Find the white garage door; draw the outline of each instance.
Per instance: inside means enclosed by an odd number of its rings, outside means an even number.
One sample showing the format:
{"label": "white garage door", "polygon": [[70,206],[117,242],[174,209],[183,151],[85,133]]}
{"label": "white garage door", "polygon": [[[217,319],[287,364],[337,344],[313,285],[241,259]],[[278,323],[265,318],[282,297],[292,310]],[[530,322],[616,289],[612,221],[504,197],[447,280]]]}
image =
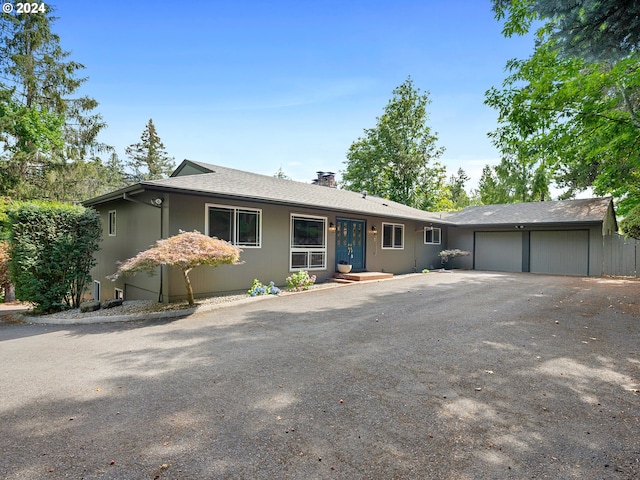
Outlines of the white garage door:
{"label": "white garage door", "polygon": [[513,272],[522,272],[522,246],[523,244],[521,232],[475,232],[474,268],[478,270],[483,270]]}
{"label": "white garage door", "polygon": [[562,274],[571,275],[588,275],[589,251],[589,240],[588,231],[584,230],[574,231],[532,231],[530,238],[530,271],[534,273]]}

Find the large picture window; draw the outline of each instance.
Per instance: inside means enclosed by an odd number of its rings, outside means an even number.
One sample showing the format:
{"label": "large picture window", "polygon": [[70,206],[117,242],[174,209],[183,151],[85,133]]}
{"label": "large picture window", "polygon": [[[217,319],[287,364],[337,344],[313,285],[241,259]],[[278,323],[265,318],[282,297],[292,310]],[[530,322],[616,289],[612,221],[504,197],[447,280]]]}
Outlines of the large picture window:
{"label": "large picture window", "polygon": [[382,249],[404,249],[404,225],[400,224],[382,223]]}
{"label": "large picture window", "polygon": [[424,244],[441,244],[441,228],[425,227],[424,232]]}
{"label": "large picture window", "polygon": [[206,204],[206,217],[205,221],[207,234],[212,237],[216,237],[229,242],[235,245],[246,247],[261,247],[261,210],[219,205]]}
{"label": "large picture window", "polygon": [[291,215],[290,270],[306,269],[311,270],[326,269],[326,226],[327,222],[326,217],[321,217],[297,215]]}

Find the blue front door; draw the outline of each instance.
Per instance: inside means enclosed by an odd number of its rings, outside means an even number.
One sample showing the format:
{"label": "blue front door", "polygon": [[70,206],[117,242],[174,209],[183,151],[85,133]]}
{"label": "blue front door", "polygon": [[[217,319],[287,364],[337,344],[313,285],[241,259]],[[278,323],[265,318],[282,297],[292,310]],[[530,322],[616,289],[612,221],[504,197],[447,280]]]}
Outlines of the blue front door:
{"label": "blue front door", "polygon": [[362,271],[365,267],[365,222],[361,220],[337,219],[336,236],[336,262],[345,261],[352,266],[352,271]]}

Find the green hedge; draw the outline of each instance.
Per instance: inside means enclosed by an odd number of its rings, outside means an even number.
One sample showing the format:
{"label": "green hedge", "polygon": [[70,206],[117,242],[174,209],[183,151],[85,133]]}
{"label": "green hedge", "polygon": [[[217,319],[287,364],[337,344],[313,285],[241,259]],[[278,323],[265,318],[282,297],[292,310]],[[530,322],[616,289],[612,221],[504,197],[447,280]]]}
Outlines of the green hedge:
{"label": "green hedge", "polygon": [[67,204],[43,202],[16,202],[8,210],[10,234],[10,274],[15,287],[16,298],[33,303],[38,311],[51,312],[71,307],[78,307],[83,293],[91,281],[90,270],[95,265],[94,252],[98,250],[101,237],[101,224],[99,216],[94,210]]}

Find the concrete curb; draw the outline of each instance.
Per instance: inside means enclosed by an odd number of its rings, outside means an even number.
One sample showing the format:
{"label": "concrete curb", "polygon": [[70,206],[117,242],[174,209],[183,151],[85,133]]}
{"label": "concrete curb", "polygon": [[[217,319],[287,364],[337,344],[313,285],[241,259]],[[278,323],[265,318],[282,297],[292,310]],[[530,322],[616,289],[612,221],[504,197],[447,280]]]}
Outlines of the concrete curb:
{"label": "concrete curb", "polygon": [[46,325],[75,325],[94,324],[126,322],[162,319],[171,319],[185,317],[195,314],[207,312],[234,305],[240,305],[252,301],[263,300],[278,297],[274,295],[266,295],[264,296],[250,297],[230,302],[224,302],[216,304],[194,306],[194,307],[162,312],[141,313],[126,315],[99,316],[80,318],[55,318],[37,317],[20,314],[14,314],[13,318],[24,323]]}
{"label": "concrete curb", "polygon": [[[23,323],[43,325],[75,325],[96,324],[141,321],[163,319],[175,319],[192,315],[211,311],[230,306],[241,305],[249,302],[277,298],[281,296],[297,295],[304,293],[309,293],[320,289],[311,289],[306,291],[294,292],[284,292],[284,295],[262,295],[228,302],[224,302],[207,305],[197,305],[193,307],[162,312],[142,313],[125,315],[99,316],[80,318],[51,318],[25,315],[20,313],[16,313],[12,314],[13,319]],[[348,284],[343,284],[337,283],[323,286],[321,289],[342,287],[352,285],[387,281],[415,275],[424,275],[421,273],[413,273],[400,276],[399,275],[386,279],[379,279],[356,282]]]}

